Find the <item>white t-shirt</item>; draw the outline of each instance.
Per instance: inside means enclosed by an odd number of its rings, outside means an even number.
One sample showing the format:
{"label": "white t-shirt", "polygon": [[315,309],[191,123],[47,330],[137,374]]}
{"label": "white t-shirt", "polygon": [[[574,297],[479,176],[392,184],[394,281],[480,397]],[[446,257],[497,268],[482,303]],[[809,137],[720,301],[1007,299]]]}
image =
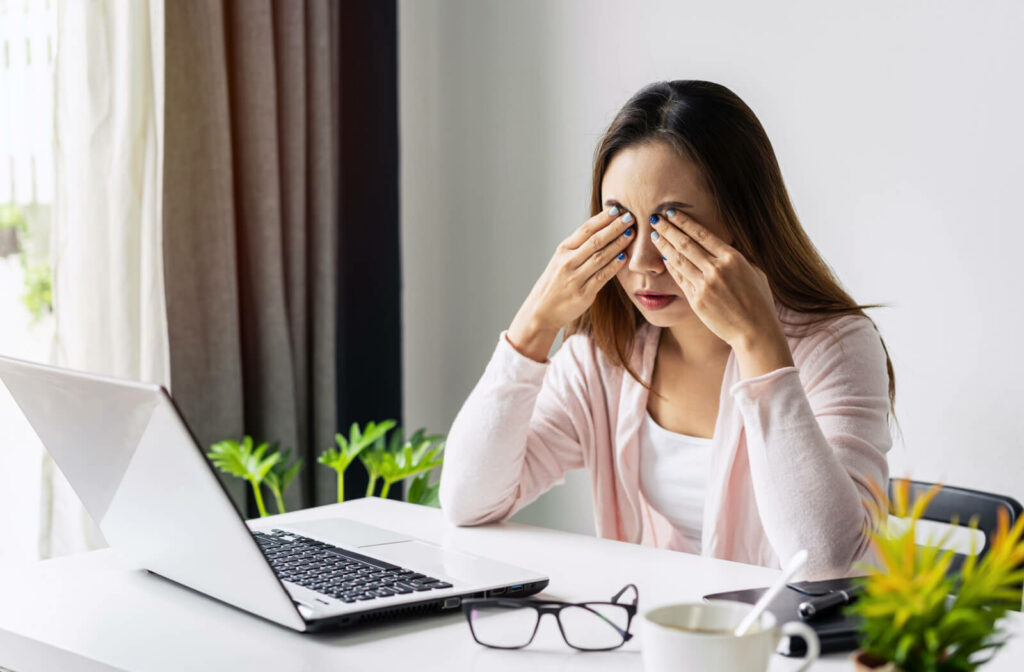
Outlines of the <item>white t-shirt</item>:
{"label": "white t-shirt", "polygon": [[692,545],[695,553],[700,554],[703,511],[713,440],[672,432],[658,425],[647,411],[640,435],[640,488],[651,506],[668,519]]}

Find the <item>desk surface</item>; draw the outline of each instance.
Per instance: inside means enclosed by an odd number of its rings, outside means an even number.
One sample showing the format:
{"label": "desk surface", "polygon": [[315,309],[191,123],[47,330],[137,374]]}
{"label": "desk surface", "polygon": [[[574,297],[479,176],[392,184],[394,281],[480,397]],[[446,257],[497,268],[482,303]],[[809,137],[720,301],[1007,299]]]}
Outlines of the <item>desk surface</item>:
{"label": "desk surface", "polygon": [[[514,651],[489,650],[474,643],[460,612],[342,632],[311,634],[296,633],[132,567],[110,549],[32,564],[0,578],[0,667],[26,672],[55,669],[91,671],[96,670],[371,670],[408,660],[411,670],[605,670],[641,670],[639,624],[632,627],[637,636],[618,651],[598,653],[579,653],[565,647],[552,621],[543,624],[530,648]],[[438,510],[389,500],[370,498],[267,518],[260,525],[340,515],[390,528],[439,544],[500,559],[548,574],[552,581],[542,596],[573,601],[608,598],[629,581],[638,585],[641,612],[669,602],[699,600],[704,593],[765,585],[779,573],[774,570],[511,523],[473,528],[454,528]],[[1024,657],[1024,638],[1017,635],[985,671],[1013,670]],[[823,658],[814,670],[853,670],[847,654]],[[794,670],[799,661],[776,656],[771,671]],[[1024,631],[1024,619],[1015,614],[1011,624],[1017,633]]]}

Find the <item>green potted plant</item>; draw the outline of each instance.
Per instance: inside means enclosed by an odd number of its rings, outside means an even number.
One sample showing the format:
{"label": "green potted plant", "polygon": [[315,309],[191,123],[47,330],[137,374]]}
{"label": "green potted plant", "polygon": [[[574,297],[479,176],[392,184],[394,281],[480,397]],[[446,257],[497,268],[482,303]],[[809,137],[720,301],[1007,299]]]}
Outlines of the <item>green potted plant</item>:
{"label": "green potted plant", "polygon": [[417,504],[436,508],[440,508],[439,493],[440,482],[430,484],[430,478],[431,472],[424,472],[413,478],[409,485],[406,494],[406,501]]}
{"label": "green potted plant", "polygon": [[[370,475],[366,497],[374,494],[378,480],[382,482],[380,497],[387,497],[393,484],[411,478],[406,494],[406,501],[439,508],[439,483],[430,484],[432,472],[443,463],[444,438],[440,435],[426,435],[426,430],[420,428],[407,441],[393,419],[378,423],[370,422],[362,429],[354,422],[347,437],[337,433],[335,438],[337,446],[327,450],[318,458],[318,462],[337,471],[337,502],[344,501],[344,472],[358,457]],[[268,515],[263,499],[262,486],[266,486],[273,495],[279,513],[285,513],[283,494],[302,469],[303,463],[301,459],[292,460],[290,448],[281,451],[278,443],[256,445],[252,437],[246,435],[242,441],[226,440],[213,444],[208,455],[215,467],[223,472],[245,480],[251,484],[260,517]]]}
{"label": "green potted plant", "polygon": [[[924,546],[917,543],[917,523],[941,486],[934,487],[910,504],[908,480],[897,481],[893,511],[906,525],[896,532],[884,524],[870,535],[881,566],[867,568],[861,597],[847,610],[860,617],[861,650],[854,656],[859,672],[956,672],[974,670],[992,658],[1008,636],[999,626],[1008,609],[1020,609],[1024,556],[1024,517],[1010,527],[1006,514],[1001,510],[998,527],[985,556],[978,560],[975,544],[959,572],[948,575],[955,552],[944,548],[952,533],[952,529],[939,539],[929,538]],[[887,521],[888,499],[876,486],[876,492],[886,509],[879,512],[879,520]],[[970,528],[976,530],[976,521],[971,521]]]}
{"label": "green potted plant", "polygon": [[248,481],[252,487],[260,517],[268,516],[264,503],[260,487],[270,471],[281,459],[282,455],[276,451],[267,454],[269,443],[263,443],[256,447],[251,436],[245,436],[242,442],[227,440],[213,444],[207,456],[217,468],[224,472]]}
{"label": "green potted plant", "polygon": [[[383,482],[380,497],[386,498],[392,485],[397,482],[429,472],[443,463],[442,453],[444,448],[443,436],[437,435],[425,436],[425,429],[420,428],[407,441],[397,429],[386,444],[382,436],[377,440],[372,450],[363,453],[359,456],[370,476],[366,495],[371,496],[374,492],[377,479],[381,478]],[[417,488],[427,487],[424,483]],[[417,491],[418,499],[422,495]]]}
{"label": "green potted plant", "polygon": [[339,503],[344,501],[344,473],[347,468],[360,453],[380,439],[397,424],[394,420],[387,420],[379,424],[372,422],[368,423],[364,431],[360,429],[357,423],[352,423],[348,439],[339,433],[335,437],[337,449],[332,448],[326,451],[318,458],[318,462],[333,469],[337,472],[337,499]]}
{"label": "green potted plant", "polygon": [[300,458],[291,462],[291,448],[286,448],[282,453],[279,449],[279,443],[275,442],[271,448],[271,454],[279,453],[281,457],[271,467],[264,477],[263,482],[271,491],[275,499],[278,513],[285,513],[286,509],[283,500],[284,493],[302,468],[303,462]]}

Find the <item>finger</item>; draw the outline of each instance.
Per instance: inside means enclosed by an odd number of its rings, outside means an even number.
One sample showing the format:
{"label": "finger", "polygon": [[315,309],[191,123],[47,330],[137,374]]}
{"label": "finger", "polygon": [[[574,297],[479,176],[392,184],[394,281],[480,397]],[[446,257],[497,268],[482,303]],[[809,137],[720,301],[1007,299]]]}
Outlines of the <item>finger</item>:
{"label": "finger", "polygon": [[595,296],[598,291],[619,272],[619,271],[627,262],[628,256],[624,252],[612,258],[609,262],[599,269],[583,284],[582,289],[585,295],[590,296]]}
{"label": "finger", "polygon": [[667,209],[664,216],[669,222],[682,231],[699,244],[713,256],[720,257],[736,250],[704,226],[688,216],[674,209]]}
{"label": "finger", "polygon": [[669,224],[659,216],[653,215],[650,220],[654,229],[654,233],[658,233],[662,240],[666,240],[672,247],[687,258],[694,265],[702,270],[710,270],[713,265],[712,257],[706,249],[684,232],[675,226]]}
{"label": "finger", "polygon": [[602,230],[623,216],[622,208],[614,207],[606,209],[590,218],[567,238],[562,244],[565,249],[575,250],[579,248],[589,239],[595,234]]}
{"label": "finger", "polygon": [[628,242],[635,233],[633,229],[635,221],[631,213],[626,212],[590,237],[573,251],[569,263],[570,268],[577,269],[593,256],[600,253],[605,247],[623,236]]}
{"label": "finger", "polygon": [[[678,283],[684,279],[695,285],[704,278],[703,271],[684,254],[673,245],[667,241],[666,237],[655,231],[651,231],[651,239],[660,252],[667,268]],[[690,245],[697,246],[692,241]]]}
{"label": "finger", "polygon": [[[576,276],[585,280],[609,263],[614,258],[624,253],[625,249],[632,243],[634,235],[631,228],[627,228],[624,233],[613,237],[606,245],[596,252],[589,255],[576,269]],[[597,235],[590,240],[598,240]],[[588,243],[585,247],[590,247]]]}

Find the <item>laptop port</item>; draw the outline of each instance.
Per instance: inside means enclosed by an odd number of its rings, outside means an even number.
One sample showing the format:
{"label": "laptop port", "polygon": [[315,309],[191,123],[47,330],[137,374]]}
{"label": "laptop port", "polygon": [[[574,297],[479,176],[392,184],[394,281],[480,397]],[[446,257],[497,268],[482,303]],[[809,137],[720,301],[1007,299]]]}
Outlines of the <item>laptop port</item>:
{"label": "laptop port", "polygon": [[488,591],[489,596],[498,596],[502,595],[506,593],[506,588],[504,587],[499,588]]}
{"label": "laptop port", "polygon": [[446,599],[443,604],[443,608],[446,609],[454,608],[459,606],[462,598],[456,597],[452,597]]}
{"label": "laptop port", "polygon": [[524,588],[523,584],[518,584],[508,588],[508,593],[510,594],[522,592]]}

